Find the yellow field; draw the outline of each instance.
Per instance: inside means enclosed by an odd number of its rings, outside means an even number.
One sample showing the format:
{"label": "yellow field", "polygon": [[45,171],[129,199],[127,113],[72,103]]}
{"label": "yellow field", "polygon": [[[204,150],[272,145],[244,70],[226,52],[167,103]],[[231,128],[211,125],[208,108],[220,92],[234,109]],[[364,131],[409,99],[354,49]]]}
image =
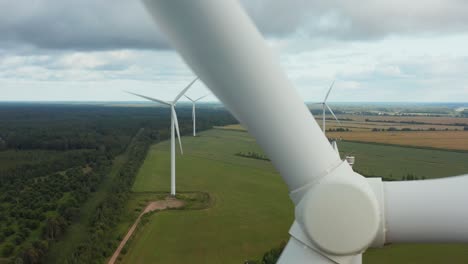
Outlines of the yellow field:
{"label": "yellow field", "polygon": [[[327,132],[327,137],[362,142],[369,142],[420,147],[426,147],[442,149],[457,150],[461,150],[468,151],[468,131],[463,131],[463,127],[447,126],[421,125],[412,125],[385,123],[365,123],[360,124],[352,121],[344,121],[340,127],[336,122],[327,121],[327,128],[349,128],[352,132]],[[377,132],[372,132],[371,128],[387,128],[391,126],[400,129],[404,128],[419,129],[426,129],[433,127],[438,130],[451,129],[451,131],[401,131],[391,132],[387,131]],[[246,131],[239,123],[218,128],[222,129],[242,131]],[[463,122],[461,118],[457,118],[458,122]],[[453,131],[456,127],[460,131]],[[374,126],[369,126],[373,124],[377,124]],[[436,123],[433,119],[431,122]]]}
{"label": "yellow field", "polygon": [[[353,131],[370,131],[375,128],[378,129],[387,129],[392,127],[402,130],[400,129],[408,128],[414,130],[427,130],[432,129],[441,130],[460,131],[464,129],[464,124],[468,125],[468,118],[435,117],[396,116],[369,116],[347,115],[339,115],[339,119],[352,119],[352,121],[341,121],[341,125],[333,120],[327,120],[327,129],[347,128]],[[321,125],[322,121],[321,116],[315,116],[317,122]],[[423,124],[400,123],[398,122],[419,122]],[[331,115],[326,117],[332,119]],[[380,121],[389,121],[387,122],[378,122]]]}
{"label": "yellow field", "polygon": [[220,127],[215,127],[215,129],[219,129],[232,130],[242,131],[246,131],[246,129],[239,124],[230,124],[232,125],[228,125]]}
{"label": "yellow field", "polygon": [[423,147],[428,147],[444,149],[459,150],[468,150],[468,131],[415,131],[413,132],[328,132],[326,137],[333,138],[340,138],[346,140],[365,142],[372,142],[390,144]]}
{"label": "yellow field", "polygon": [[[461,131],[465,128],[462,126],[438,125],[422,124],[409,124],[395,123],[365,122],[345,121],[341,122],[341,125],[336,122],[327,121],[327,129],[348,128],[353,131],[370,131],[375,128],[380,129],[387,129],[393,127],[399,129],[409,128],[413,130],[428,130],[432,128],[439,130]],[[321,122],[318,123],[321,125]]]}
{"label": "yellow field", "polygon": [[417,116],[369,116],[347,115],[340,115],[339,118],[349,118],[355,121],[365,122],[365,119],[384,121],[400,122],[403,121],[411,121],[428,123],[437,124],[450,124],[463,123],[468,124],[468,118],[443,117],[439,117]]}

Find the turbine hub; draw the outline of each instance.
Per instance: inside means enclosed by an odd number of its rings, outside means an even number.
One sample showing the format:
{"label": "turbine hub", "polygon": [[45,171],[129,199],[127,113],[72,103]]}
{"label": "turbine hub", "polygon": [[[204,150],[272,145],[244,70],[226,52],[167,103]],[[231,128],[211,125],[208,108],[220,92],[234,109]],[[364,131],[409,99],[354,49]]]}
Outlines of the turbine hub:
{"label": "turbine hub", "polygon": [[303,229],[313,244],[320,250],[329,254],[340,256],[358,254],[364,252],[374,241],[378,233],[381,221],[380,217],[378,200],[367,182],[365,178],[351,171],[351,174],[345,173],[349,165],[346,164],[337,168],[321,182],[310,188],[303,197],[296,209],[296,216]]}

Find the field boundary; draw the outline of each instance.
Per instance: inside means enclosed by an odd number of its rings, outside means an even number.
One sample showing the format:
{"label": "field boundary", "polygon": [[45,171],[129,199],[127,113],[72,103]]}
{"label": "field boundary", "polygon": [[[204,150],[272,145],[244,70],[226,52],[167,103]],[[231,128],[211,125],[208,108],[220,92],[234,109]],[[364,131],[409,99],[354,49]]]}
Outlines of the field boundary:
{"label": "field boundary", "polygon": [[213,129],[217,130],[232,131],[246,133],[248,133],[248,131],[244,129],[237,129],[229,128],[225,128],[221,126],[214,126]]}
{"label": "field boundary", "polygon": [[389,146],[401,147],[419,149],[429,150],[433,150],[451,152],[464,153],[468,153],[468,150],[452,149],[440,148],[425,146],[403,145],[405,144],[394,144],[388,143],[374,142],[355,140],[347,140],[343,139],[340,141],[353,143],[368,144],[374,145]]}

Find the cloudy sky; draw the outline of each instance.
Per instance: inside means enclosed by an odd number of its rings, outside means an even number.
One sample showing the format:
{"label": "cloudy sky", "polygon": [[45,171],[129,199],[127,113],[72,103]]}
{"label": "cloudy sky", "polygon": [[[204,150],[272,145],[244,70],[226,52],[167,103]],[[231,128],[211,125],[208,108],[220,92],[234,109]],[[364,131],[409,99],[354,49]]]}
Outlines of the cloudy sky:
{"label": "cloudy sky", "polygon": [[[435,101],[468,102],[468,0],[362,0],[358,1],[340,0],[242,0],[243,5],[279,57],[286,72],[306,101],[316,101],[322,98],[331,82],[336,79],[335,89],[329,101]],[[39,100],[62,101],[115,101],[138,100],[121,91],[129,90],[160,98],[171,98],[193,78],[193,73],[167,44],[139,1],[117,0],[2,0],[0,6],[0,101],[30,101]],[[201,82],[187,93],[193,96],[200,96],[208,92]],[[212,95],[206,101],[216,100]]]}

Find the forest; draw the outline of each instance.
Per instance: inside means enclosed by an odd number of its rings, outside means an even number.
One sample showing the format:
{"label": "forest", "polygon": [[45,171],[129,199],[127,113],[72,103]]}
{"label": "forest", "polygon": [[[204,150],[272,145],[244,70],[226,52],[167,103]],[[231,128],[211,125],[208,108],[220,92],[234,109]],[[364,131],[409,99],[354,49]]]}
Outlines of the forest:
{"label": "forest", "polygon": [[[168,109],[156,107],[137,107],[82,105],[41,104],[0,104],[0,263],[43,263],[49,252],[49,248],[66,234],[68,227],[80,219],[82,206],[93,193],[97,192],[111,170],[114,158],[125,151],[129,158],[120,167],[104,196],[90,214],[91,218],[87,225],[85,242],[80,244],[67,259],[59,260],[63,263],[100,263],[110,254],[114,245],[109,231],[118,223],[120,213],[125,202],[137,171],[145,157],[149,145],[168,138],[170,121]],[[199,131],[235,122],[232,116],[223,109],[205,108],[201,107],[197,112],[197,124]],[[192,128],[191,107],[182,107],[177,110],[182,135],[190,133]]]}

